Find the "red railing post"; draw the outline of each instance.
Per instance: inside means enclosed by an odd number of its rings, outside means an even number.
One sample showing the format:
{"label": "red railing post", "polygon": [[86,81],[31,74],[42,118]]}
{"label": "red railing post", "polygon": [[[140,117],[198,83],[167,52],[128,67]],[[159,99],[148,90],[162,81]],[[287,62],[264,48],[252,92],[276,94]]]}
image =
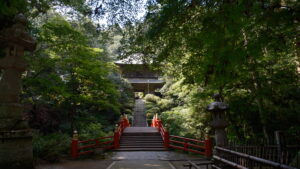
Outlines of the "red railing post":
{"label": "red railing post", "polygon": [[122,133],[124,129],[125,129],[126,125],[125,115],[123,115],[122,118]]}
{"label": "red railing post", "polygon": [[117,149],[119,148],[119,140],[120,136],[119,133],[119,129],[118,125],[116,125],[114,135],[114,148]]}
{"label": "red railing post", "polygon": [[129,127],[130,125],[127,115],[124,115],[125,119],[124,117],[125,123],[125,127]]}
{"label": "red railing post", "polygon": [[188,145],[187,140],[184,140],[184,151],[188,151]]}
{"label": "red railing post", "polygon": [[76,130],[73,132],[73,136],[71,146],[71,157],[73,158],[77,158],[78,156],[78,145],[79,147],[78,142],[78,134]]}
{"label": "red railing post", "polygon": [[154,116],[152,120],[152,125],[150,126],[154,127],[158,127],[158,115],[157,114],[155,115]]}
{"label": "red railing post", "polygon": [[169,148],[170,136],[168,131],[166,127],[165,129],[164,138],[164,146],[167,148]]}
{"label": "red railing post", "polygon": [[153,116],[151,127],[155,127],[155,116]]}
{"label": "red railing post", "polygon": [[99,146],[100,145],[100,141],[97,139],[95,142],[96,146]]}
{"label": "red railing post", "polygon": [[212,141],[210,137],[208,136],[206,136],[204,141],[205,151],[205,156],[209,158],[212,156]]}
{"label": "red railing post", "polygon": [[159,129],[160,132],[161,130],[162,124],[160,119],[158,119],[157,122],[157,126]]}

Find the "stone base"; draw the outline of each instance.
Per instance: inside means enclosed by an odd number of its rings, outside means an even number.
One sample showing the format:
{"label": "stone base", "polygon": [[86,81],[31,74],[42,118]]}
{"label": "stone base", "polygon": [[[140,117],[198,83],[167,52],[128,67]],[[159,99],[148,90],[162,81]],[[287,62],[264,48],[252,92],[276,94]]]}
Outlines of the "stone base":
{"label": "stone base", "polygon": [[0,164],[1,168],[6,169],[34,169],[33,161],[32,142],[32,131],[27,129],[25,130],[1,131],[0,132]]}
{"label": "stone base", "polygon": [[0,131],[5,131],[13,129],[16,130],[20,130],[28,128],[28,124],[27,123],[23,118],[23,106],[22,104],[14,103],[7,103],[3,104],[0,104]]}

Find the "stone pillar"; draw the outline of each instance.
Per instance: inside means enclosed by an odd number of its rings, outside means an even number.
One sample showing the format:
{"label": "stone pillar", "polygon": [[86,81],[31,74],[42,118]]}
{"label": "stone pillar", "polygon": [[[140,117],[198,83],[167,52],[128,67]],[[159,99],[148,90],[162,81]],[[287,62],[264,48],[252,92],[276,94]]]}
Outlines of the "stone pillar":
{"label": "stone pillar", "polygon": [[222,101],[221,96],[218,94],[213,94],[215,95],[213,97],[215,101],[209,104],[207,108],[208,111],[212,113],[213,119],[212,123],[211,121],[211,125],[215,130],[215,137],[216,145],[219,146],[223,146],[227,144],[227,138],[225,130],[226,126],[227,128],[227,123],[225,120],[225,111],[229,109],[229,106],[223,102]]}
{"label": "stone pillar", "polygon": [[29,35],[26,31],[27,19],[22,15],[20,14],[15,17],[15,23],[12,27],[5,29],[0,32],[0,40],[1,48],[4,48],[5,52],[5,56],[0,56],[0,69],[2,73],[0,81],[0,164],[1,168],[10,169],[30,169],[34,168],[33,164],[32,145],[32,132],[23,116],[23,107],[20,103],[20,94],[22,90],[21,77],[26,68],[26,64],[23,58],[24,52],[25,50],[32,51],[36,48],[36,42]]}

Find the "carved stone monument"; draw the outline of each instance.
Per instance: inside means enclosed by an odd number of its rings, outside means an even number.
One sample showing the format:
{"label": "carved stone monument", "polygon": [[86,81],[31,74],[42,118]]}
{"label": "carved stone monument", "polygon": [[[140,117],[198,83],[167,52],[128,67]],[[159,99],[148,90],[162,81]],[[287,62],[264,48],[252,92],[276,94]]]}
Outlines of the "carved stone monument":
{"label": "carved stone monument", "polygon": [[215,95],[213,97],[215,101],[209,104],[207,108],[207,110],[213,114],[213,122],[212,120],[211,125],[215,130],[215,137],[216,145],[219,146],[223,146],[227,144],[227,138],[225,130],[226,126],[227,128],[227,123],[225,120],[225,111],[229,109],[229,106],[223,102],[222,101],[221,96],[218,94],[213,94]]}
{"label": "carved stone monument", "polygon": [[32,145],[32,132],[29,128],[23,114],[23,107],[20,103],[20,95],[22,88],[21,77],[26,68],[26,64],[23,58],[24,51],[33,51],[36,46],[36,42],[26,31],[27,20],[21,13],[15,17],[15,23],[12,27],[5,29],[0,32],[0,39],[1,49],[5,51],[5,56],[0,56],[0,168],[7,169],[30,169],[34,168],[33,164]]}

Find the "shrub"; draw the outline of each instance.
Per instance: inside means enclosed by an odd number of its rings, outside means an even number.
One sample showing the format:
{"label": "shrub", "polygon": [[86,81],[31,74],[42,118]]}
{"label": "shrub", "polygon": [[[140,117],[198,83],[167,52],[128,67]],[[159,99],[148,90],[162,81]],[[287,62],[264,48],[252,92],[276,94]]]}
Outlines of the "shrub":
{"label": "shrub", "polygon": [[158,103],[159,100],[160,102],[160,97],[156,96],[152,94],[147,94],[144,98],[145,101],[146,99],[146,102]]}
{"label": "shrub", "polygon": [[83,128],[82,126],[81,129],[79,131],[79,139],[82,140],[90,139],[99,137],[103,137],[107,135],[104,131],[103,132],[102,125],[99,123],[87,123],[89,124],[85,124]]}
{"label": "shrub", "polygon": [[59,161],[60,157],[61,157],[68,154],[70,150],[71,138],[71,137],[65,134],[61,133],[55,133],[44,135],[42,135],[38,133],[36,133],[33,137],[33,149],[34,157],[37,159],[41,159],[52,162],[56,162]]}

